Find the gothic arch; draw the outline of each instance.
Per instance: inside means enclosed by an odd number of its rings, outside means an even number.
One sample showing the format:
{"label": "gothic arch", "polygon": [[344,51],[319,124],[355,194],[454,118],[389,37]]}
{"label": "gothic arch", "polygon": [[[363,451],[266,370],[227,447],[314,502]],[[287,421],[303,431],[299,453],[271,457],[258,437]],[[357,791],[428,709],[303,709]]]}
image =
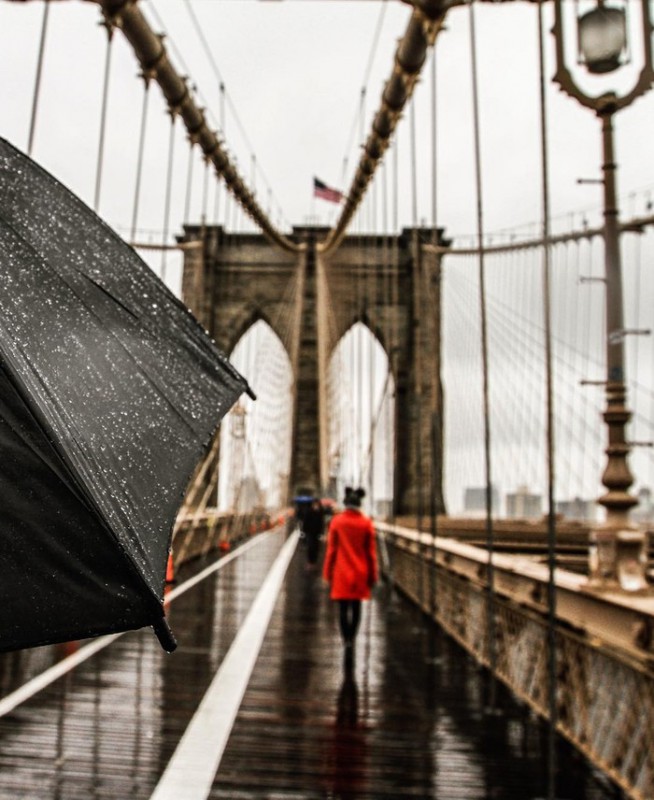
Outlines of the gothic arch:
{"label": "gothic arch", "polygon": [[344,316],[341,320],[341,324],[337,330],[337,334],[329,346],[328,358],[331,359],[339,345],[352,329],[359,323],[363,325],[374,339],[377,341],[383,351],[393,373],[393,364],[387,343],[387,337],[376,320],[367,313],[363,312],[352,316],[348,322]]}
{"label": "gothic arch", "polygon": [[263,309],[250,303],[244,303],[242,307],[234,314],[232,328],[230,332],[226,354],[230,357],[237,345],[256,323],[260,321],[266,324],[280,343],[288,357],[290,358],[287,345],[272,321]]}

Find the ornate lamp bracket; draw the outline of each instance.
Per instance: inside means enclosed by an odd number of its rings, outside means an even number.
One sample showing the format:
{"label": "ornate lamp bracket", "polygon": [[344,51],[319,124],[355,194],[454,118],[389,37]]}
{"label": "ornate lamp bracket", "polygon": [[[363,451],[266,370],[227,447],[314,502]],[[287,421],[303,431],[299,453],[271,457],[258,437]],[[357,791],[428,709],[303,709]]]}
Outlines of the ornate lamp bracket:
{"label": "ornate lamp bracket", "polygon": [[641,0],[642,39],[643,43],[643,66],[632,89],[620,98],[613,91],[596,96],[592,96],[584,92],[575,82],[567,65],[564,46],[563,0],[554,0],[555,19],[552,31],[556,45],[556,71],[552,80],[558,84],[565,93],[577,100],[580,104],[593,110],[600,116],[614,113],[627,106],[650,89],[654,81],[654,71],[652,53],[652,36],[654,29],[651,19],[649,0]]}

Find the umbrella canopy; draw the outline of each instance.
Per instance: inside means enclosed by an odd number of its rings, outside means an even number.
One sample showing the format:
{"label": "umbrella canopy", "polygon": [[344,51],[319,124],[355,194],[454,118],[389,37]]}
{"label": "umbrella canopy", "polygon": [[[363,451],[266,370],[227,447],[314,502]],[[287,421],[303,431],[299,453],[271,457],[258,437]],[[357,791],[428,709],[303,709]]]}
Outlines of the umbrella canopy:
{"label": "umbrella canopy", "polygon": [[27,157],[0,138],[0,496],[3,502],[0,529],[0,651],[69,640],[152,625],[164,639],[166,630],[162,604],[166,565],[174,520],[190,476],[223,416],[247,386],[194,318],[140,258],[83,203]]}

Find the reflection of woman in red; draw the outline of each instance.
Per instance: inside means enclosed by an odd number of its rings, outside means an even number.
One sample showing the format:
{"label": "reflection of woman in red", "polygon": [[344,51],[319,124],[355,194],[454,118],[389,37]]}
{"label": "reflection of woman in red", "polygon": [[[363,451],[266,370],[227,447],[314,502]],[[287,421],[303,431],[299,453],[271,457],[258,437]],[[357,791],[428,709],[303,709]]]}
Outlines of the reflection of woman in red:
{"label": "reflection of woman in red", "polygon": [[375,534],[372,521],[360,511],[361,500],[365,494],[364,490],[346,487],[343,512],[334,516],[329,526],[327,546],[323,570],[323,577],[331,586],[330,598],[339,602],[339,620],[341,633],[346,647],[346,656],[351,653],[354,641],[359,625],[361,610],[361,600],[370,599],[370,591],[378,577]]}

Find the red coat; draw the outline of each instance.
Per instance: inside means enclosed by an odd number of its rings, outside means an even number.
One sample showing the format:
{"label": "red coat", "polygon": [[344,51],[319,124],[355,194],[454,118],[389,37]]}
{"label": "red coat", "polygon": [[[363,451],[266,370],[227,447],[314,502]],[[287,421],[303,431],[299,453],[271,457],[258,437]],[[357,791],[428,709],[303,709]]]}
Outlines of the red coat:
{"label": "red coat", "polygon": [[330,597],[334,600],[347,599],[369,599],[371,588],[377,580],[378,574],[375,531],[371,520],[359,511],[347,508],[345,511],[333,517],[329,526],[327,548],[324,561],[323,576],[331,585]]}

